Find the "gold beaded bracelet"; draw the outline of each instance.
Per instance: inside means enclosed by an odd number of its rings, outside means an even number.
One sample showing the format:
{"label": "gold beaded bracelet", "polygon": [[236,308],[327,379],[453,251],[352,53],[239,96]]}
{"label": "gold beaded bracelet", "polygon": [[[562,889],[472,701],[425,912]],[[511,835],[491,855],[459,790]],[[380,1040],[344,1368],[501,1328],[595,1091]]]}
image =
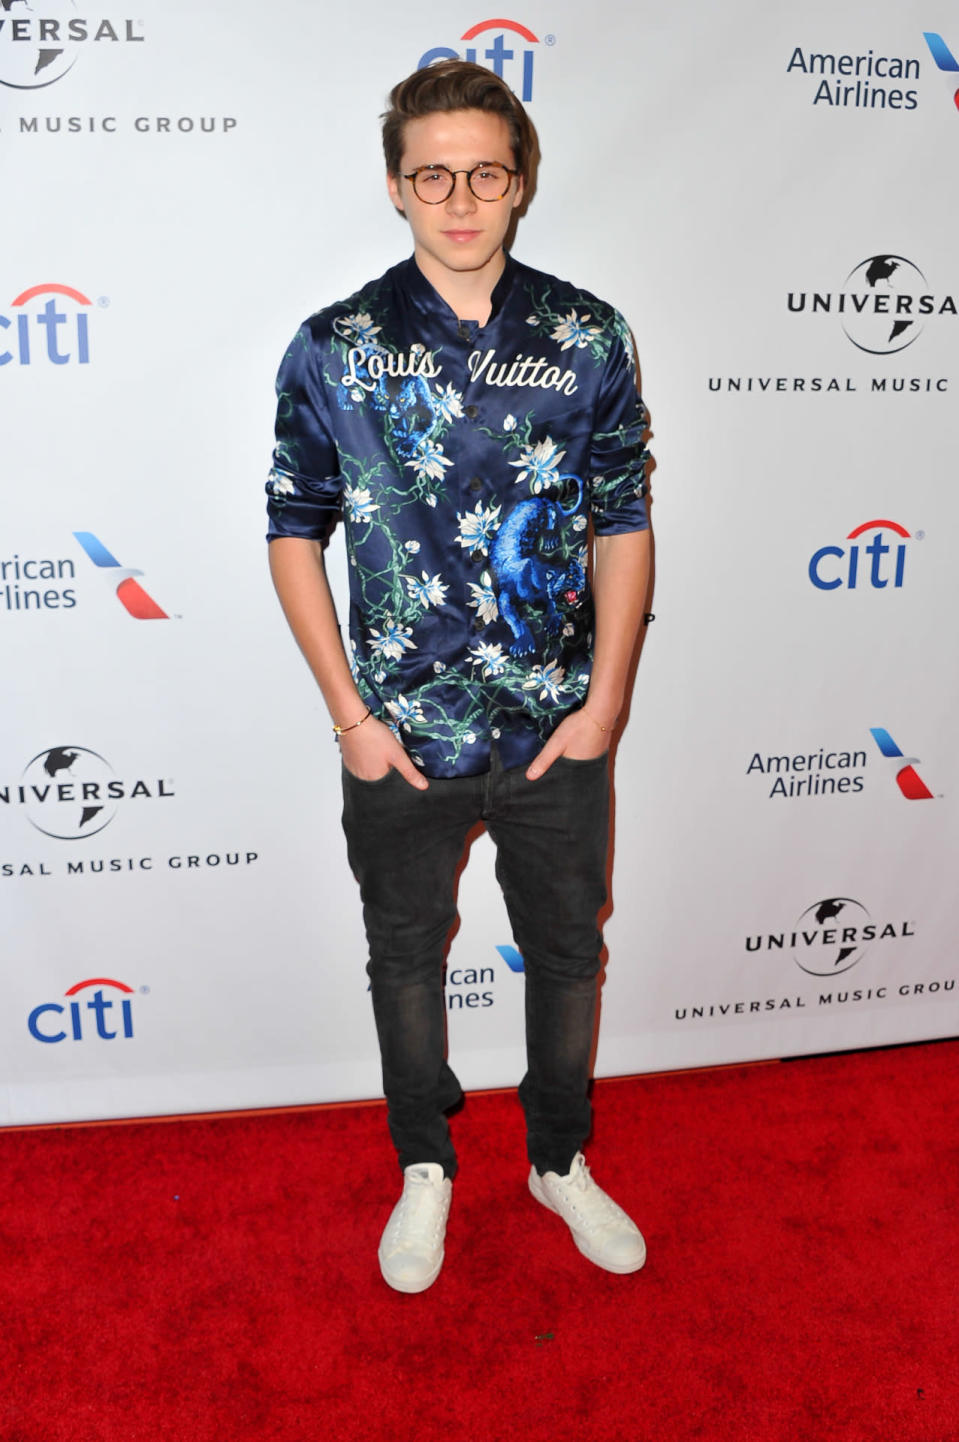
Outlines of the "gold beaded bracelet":
{"label": "gold beaded bracelet", "polygon": [[342,726],[334,723],[332,727],[336,740],[343,734],[359,727],[372,714],[372,710],[369,706],[365,713],[358,721],[347,726]]}

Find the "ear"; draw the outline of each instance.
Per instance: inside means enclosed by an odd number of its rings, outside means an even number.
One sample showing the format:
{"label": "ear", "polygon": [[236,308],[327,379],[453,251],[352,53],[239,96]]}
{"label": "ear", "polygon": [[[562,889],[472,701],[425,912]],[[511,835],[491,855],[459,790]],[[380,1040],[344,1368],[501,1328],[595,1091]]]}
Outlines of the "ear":
{"label": "ear", "polygon": [[401,215],[405,217],[405,210],[403,205],[400,187],[400,178],[388,172],[386,179],[388,192],[390,199],[397,210]]}
{"label": "ear", "polygon": [[524,179],[521,174],[517,179],[516,190],[512,204],[512,208],[516,208],[521,204],[524,193]]}

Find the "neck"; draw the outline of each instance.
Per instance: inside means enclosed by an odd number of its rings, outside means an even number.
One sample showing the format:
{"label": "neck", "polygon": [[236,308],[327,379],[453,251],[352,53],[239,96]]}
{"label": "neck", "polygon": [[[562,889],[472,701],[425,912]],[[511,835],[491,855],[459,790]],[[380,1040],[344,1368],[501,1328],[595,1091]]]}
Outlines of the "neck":
{"label": "neck", "polygon": [[490,318],[492,293],[505,268],[505,253],[501,248],[480,269],[458,272],[441,265],[428,255],[423,255],[417,250],[414,254],[415,261],[422,273],[459,319],[476,321],[482,327]]}

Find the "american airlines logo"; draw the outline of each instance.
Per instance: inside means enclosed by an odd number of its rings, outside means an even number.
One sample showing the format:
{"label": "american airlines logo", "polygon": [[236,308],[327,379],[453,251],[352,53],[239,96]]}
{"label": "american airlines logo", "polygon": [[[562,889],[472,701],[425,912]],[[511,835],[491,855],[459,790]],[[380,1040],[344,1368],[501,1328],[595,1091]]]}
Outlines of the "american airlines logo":
{"label": "american airlines logo", "polygon": [[907,800],[933,799],[933,794],[926,785],[915,768],[920,758],[905,756],[886,728],[874,727],[870,730],[882,756],[893,773],[900,792]]}
{"label": "american airlines logo", "polygon": [[74,536],[88,557],[106,578],[115,591],[117,598],[129,615],[138,620],[157,619],[168,619],[168,615],[154,600],[135,578],[144,574],[138,569],[123,566],[93,533],[84,531],[75,531]]}

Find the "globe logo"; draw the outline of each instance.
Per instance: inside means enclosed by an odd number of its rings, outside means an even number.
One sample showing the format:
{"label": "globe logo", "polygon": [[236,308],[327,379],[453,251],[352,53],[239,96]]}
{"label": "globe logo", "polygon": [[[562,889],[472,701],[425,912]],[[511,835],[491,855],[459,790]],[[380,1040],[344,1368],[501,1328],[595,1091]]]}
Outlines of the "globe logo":
{"label": "globe logo", "polygon": [[96,752],[79,746],[59,746],[44,751],[32,759],[25,769],[20,785],[27,817],[34,827],[49,837],[66,840],[81,839],[101,832],[114,817],[123,790],[108,762]]}
{"label": "globe logo", "polygon": [[42,0],[41,4],[31,3],[27,0],[0,0],[0,84],[19,89],[37,89],[53,84],[64,76],[76,62],[77,50],[69,31],[70,21],[76,19],[78,13],[73,0]]}
{"label": "globe logo", "polygon": [[871,928],[867,937],[863,937],[863,929],[869,925],[870,917],[865,907],[852,898],[837,897],[822,899],[805,910],[796,922],[792,940],[793,957],[799,967],[810,976],[835,976],[852,968],[863,957],[869,941],[875,934],[875,928]]}
{"label": "globe logo", "polygon": [[923,316],[919,309],[922,296],[929,290],[925,277],[913,263],[901,256],[879,254],[868,258],[855,267],[845,281],[840,302],[844,334],[858,348],[870,354],[891,355],[904,350],[918,339],[923,327]]}

